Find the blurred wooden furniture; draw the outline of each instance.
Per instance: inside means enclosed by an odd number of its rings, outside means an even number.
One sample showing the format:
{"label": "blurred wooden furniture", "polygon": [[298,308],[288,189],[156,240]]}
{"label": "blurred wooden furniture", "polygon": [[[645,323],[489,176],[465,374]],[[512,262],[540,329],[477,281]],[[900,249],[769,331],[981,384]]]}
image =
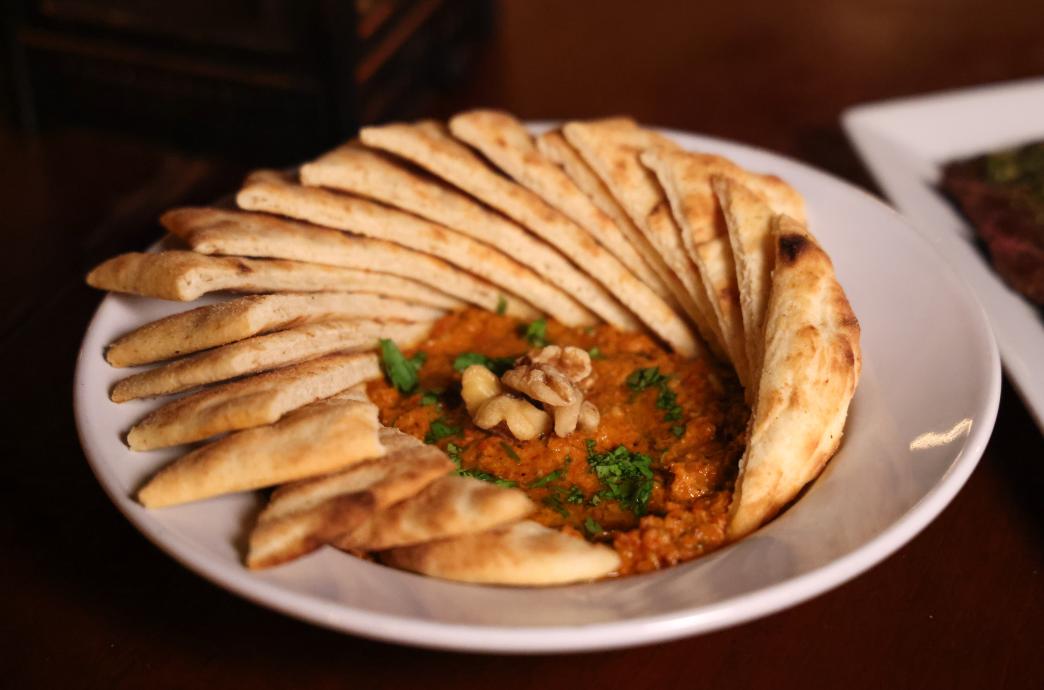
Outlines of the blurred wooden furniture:
{"label": "blurred wooden furniture", "polygon": [[[3,557],[0,685],[13,688],[335,688],[658,688],[1040,688],[1044,642],[1044,441],[1015,394],[1006,386],[995,432],[977,470],[947,510],[910,544],[866,574],[803,605],[733,629],[647,648],[575,656],[509,657],[457,655],[385,645],[312,627],[239,599],[189,572],[146,541],[110,504],[82,458],[72,420],[70,381],[80,338],[100,295],[81,283],[86,268],[114,252],[142,248],[160,235],[154,218],[171,204],[207,202],[232,190],[247,167],[231,154],[203,155],[125,135],[51,125],[32,136],[0,129],[0,171],[6,248],[0,326],[7,403],[3,422],[0,542]],[[515,0],[500,4],[495,37],[481,52],[472,76],[431,103],[426,113],[440,117],[468,105],[504,106],[525,117],[589,116],[628,111],[641,119],[768,147],[875,190],[840,130],[838,116],[850,104],[876,99],[1044,73],[1039,0],[925,0],[915,3],[780,2],[745,9],[730,3]],[[301,159],[312,152],[304,141],[292,153]],[[214,108],[200,122],[223,116]]]}

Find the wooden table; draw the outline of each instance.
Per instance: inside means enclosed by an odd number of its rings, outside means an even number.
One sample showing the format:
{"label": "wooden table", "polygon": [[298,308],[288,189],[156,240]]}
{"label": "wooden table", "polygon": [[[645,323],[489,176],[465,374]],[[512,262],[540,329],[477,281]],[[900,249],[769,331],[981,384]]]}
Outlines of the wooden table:
{"label": "wooden table", "polygon": [[[599,654],[518,658],[438,653],[369,642],[310,626],[240,600],[182,568],[140,536],[108,502],[83,459],[72,421],[70,380],[80,338],[100,295],[81,285],[87,267],[113,253],[142,247],[159,235],[155,215],[175,203],[206,201],[233,189],[244,168],[233,162],[189,155],[115,134],[60,130],[33,137],[0,132],[5,251],[2,331],[5,395],[0,529],[2,612],[1,686],[82,688],[302,687],[429,688],[687,687],[1038,688],[1044,675],[1044,442],[1018,398],[1006,385],[993,438],[968,484],[935,522],[896,555],[854,581],[798,607],[733,629],[663,645]],[[1044,73],[1043,12],[1037,0],[1007,2],[923,0],[916,3],[784,3],[758,10],[735,3],[519,2],[504,3],[498,31],[473,79],[432,108],[434,116],[479,103],[505,107],[525,117],[590,116],[627,111],[646,121],[740,140],[792,156],[875,190],[839,129],[840,110],[857,102]]]}

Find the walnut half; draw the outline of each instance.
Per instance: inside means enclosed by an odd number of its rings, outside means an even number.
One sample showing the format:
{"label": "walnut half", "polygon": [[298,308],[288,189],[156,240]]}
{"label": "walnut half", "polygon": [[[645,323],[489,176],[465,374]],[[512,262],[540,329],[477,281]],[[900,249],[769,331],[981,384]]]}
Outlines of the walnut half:
{"label": "walnut half", "polygon": [[512,435],[519,440],[525,441],[537,438],[549,429],[551,421],[550,416],[544,411],[537,408],[527,401],[508,394],[499,394],[483,402],[477,409],[473,417],[475,425],[484,429],[491,429],[503,421]]}
{"label": "walnut half", "polygon": [[585,430],[592,430],[597,427],[600,417],[595,406],[584,399],[583,393],[578,385],[591,374],[592,368],[589,354],[580,348],[551,345],[520,359],[514,368],[504,374],[503,384],[543,404],[545,409],[553,414],[555,434],[564,437],[575,431],[579,423]]}

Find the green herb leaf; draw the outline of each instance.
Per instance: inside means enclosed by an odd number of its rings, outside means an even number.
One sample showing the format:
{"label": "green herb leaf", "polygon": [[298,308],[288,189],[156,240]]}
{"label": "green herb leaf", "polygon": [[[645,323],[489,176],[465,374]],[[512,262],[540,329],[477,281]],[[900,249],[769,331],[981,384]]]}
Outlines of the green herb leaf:
{"label": "green herb leaf", "polygon": [[658,367],[636,369],[626,380],[627,385],[635,392],[640,392],[652,387],[658,387],[665,383],[670,377],[661,373]]}
{"label": "green herb leaf", "polygon": [[431,422],[429,429],[424,439],[426,444],[433,444],[445,438],[458,435],[462,430],[458,427],[454,427],[449,425],[440,417]]}
{"label": "green herb leaf", "polygon": [[566,496],[566,501],[573,504],[582,505],[584,498],[582,491],[576,486],[571,486]]}
{"label": "green herb leaf", "polygon": [[605,532],[600,524],[591,517],[587,517],[584,522],[584,528],[590,536],[598,536]]}
{"label": "green herb leaf", "polygon": [[498,376],[502,375],[504,372],[513,367],[516,357],[507,357],[491,358],[485,355],[478,353],[471,352],[462,354],[455,358],[453,365],[455,371],[462,372],[470,366],[478,364],[484,366],[489,369]]}
{"label": "green herb leaf", "polygon": [[594,452],[594,442],[588,439],[588,466],[606,488],[600,494],[603,498],[615,500],[622,506],[639,516],[646,514],[653,485],[654,474],[651,469],[651,458],[646,455],[630,451],[626,446],[620,445],[611,451],[600,453]]}
{"label": "green herb leaf", "polygon": [[546,486],[548,484],[561,478],[563,474],[562,469],[557,469],[544,476],[534,480],[528,484],[528,488],[538,488]]}
{"label": "green herb leaf", "polygon": [[606,358],[601,352],[599,347],[595,346],[588,350],[589,357],[593,360]]}
{"label": "green herb leaf", "polygon": [[561,496],[557,492],[553,492],[543,499],[543,503],[557,512],[564,518],[568,518],[570,515],[569,510],[563,505]]}
{"label": "green herb leaf", "polygon": [[496,313],[499,315],[504,315],[506,312],[508,304],[506,298],[502,295],[498,295],[498,299],[496,307]]}
{"label": "green herb leaf", "polygon": [[523,336],[533,347],[543,347],[549,344],[546,331],[547,327],[547,323],[546,319],[538,319],[529,324],[524,331]]}
{"label": "green herb leaf", "polygon": [[426,406],[436,405],[439,404],[439,400],[438,393],[431,391],[426,391],[422,393],[420,400],[421,405]]}
{"label": "green herb leaf", "polygon": [[671,427],[671,432],[674,436],[679,438],[683,436],[687,428],[683,425],[676,425]]}
{"label": "green herb leaf", "polygon": [[514,463],[519,464],[521,460],[515,450],[509,445],[505,442],[500,442],[501,447],[508,456]]}
{"label": "green herb leaf", "polygon": [[512,488],[517,485],[515,481],[503,479],[485,471],[476,469],[459,469],[457,473],[460,476],[473,478],[488,482],[506,488]]}
{"label": "green herb leaf", "polygon": [[452,442],[447,444],[445,451],[447,455],[454,463],[457,467],[458,471],[461,467],[461,455],[464,449]]}
{"label": "green herb leaf", "polygon": [[418,383],[418,372],[426,360],[426,354],[422,352],[417,353],[414,357],[407,359],[395,343],[389,339],[380,339],[381,363],[385,373],[393,387],[403,393],[411,393],[416,387]]}

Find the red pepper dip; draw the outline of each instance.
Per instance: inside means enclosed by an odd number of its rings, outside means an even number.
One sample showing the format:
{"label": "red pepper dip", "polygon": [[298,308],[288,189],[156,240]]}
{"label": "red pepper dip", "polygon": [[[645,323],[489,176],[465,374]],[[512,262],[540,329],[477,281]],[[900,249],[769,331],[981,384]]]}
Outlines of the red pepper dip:
{"label": "red pepper dip", "polygon": [[[407,395],[383,379],[368,384],[369,397],[380,409],[380,421],[442,448],[458,466],[461,474],[521,489],[539,506],[531,519],[592,541],[610,543],[622,559],[619,575],[648,572],[700,556],[724,544],[727,512],[744,444],[749,411],[734,372],[706,359],[689,359],[670,353],[645,333],[624,333],[610,326],[571,329],[553,321],[525,322],[475,309],[450,314],[436,322],[427,340],[404,354],[417,368],[417,386]],[[595,432],[577,431],[563,438],[551,432],[529,441],[519,441],[500,426],[487,431],[474,425],[461,399],[461,371],[471,364],[483,363],[499,375],[519,357],[548,344],[579,347],[589,353],[593,367],[585,397],[599,409],[601,419]]]}

